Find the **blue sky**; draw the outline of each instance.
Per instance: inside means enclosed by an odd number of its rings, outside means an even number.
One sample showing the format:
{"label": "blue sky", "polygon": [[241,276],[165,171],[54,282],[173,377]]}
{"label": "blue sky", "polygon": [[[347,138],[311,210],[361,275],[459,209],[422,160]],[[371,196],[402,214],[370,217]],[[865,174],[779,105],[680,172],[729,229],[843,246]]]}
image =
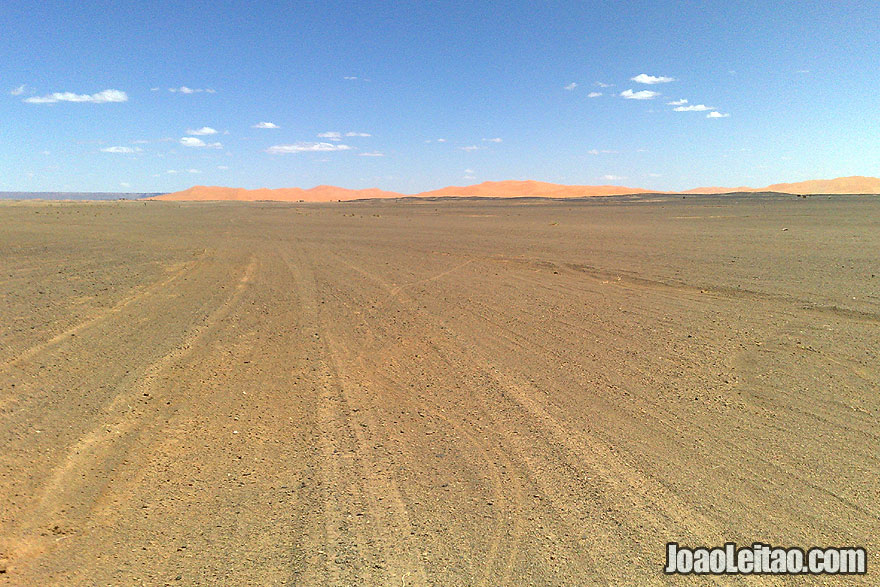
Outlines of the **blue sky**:
{"label": "blue sky", "polygon": [[572,184],[614,184],[657,189],[749,185],[853,175],[880,175],[880,4],[876,2],[384,2],[80,2],[8,0],[0,10],[0,191],[176,191],[196,184],[270,188],[330,184],[353,188],[376,187],[408,193],[490,180],[529,179]]}

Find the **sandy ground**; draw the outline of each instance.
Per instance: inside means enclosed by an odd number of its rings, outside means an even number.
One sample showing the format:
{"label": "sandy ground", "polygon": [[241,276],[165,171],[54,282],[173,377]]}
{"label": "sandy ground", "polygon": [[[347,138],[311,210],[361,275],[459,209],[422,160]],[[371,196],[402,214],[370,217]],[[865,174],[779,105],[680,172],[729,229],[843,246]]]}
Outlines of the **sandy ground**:
{"label": "sandy ground", "polygon": [[[664,584],[665,542],[709,546],[760,541],[784,546],[859,545],[868,547],[870,571],[880,566],[880,264],[880,199],[868,197],[800,198],[776,196],[590,200],[585,202],[457,202],[309,204],[0,203],[0,583],[15,585],[319,585]],[[782,579],[726,577],[709,583],[780,584]],[[849,582],[877,584],[872,574]]]}

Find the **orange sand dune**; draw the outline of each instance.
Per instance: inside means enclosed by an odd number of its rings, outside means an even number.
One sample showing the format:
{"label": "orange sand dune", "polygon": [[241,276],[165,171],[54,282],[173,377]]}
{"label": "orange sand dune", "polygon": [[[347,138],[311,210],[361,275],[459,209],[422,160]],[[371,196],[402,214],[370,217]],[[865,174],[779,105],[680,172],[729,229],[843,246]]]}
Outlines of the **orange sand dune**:
{"label": "orange sand dune", "polygon": [[792,183],[781,183],[768,186],[761,191],[772,191],[788,193],[809,194],[880,194],[880,178],[860,176],[852,176],[826,180],[814,180]]}
{"label": "orange sand dune", "polygon": [[480,184],[462,187],[452,186],[432,191],[424,192],[416,195],[423,197],[430,196],[473,196],[496,197],[517,197],[532,196],[561,198],[606,195],[620,195],[642,193],[650,193],[651,190],[608,185],[600,186],[585,186],[556,184],[536,181],[501,181],[499,182],[484,182]]}
{"label": "orange sand dune", "polygon": [[679,192],[685,194],[718,194],[740,192],[746,192],[759,191],[754,188],[743,186],[738,187],[700,187]]}
{"label": "orange sand dune", "polygon": [[704,187],[687,190],[680,193],[697,194],[730,193],[735,192],[773,192],[799,194],[880,194],[880,178],[860,176],[853,176],[833,179],[812,180],[790,183],[779,183],[760,188],[752,188],[743,186],[734,188],[720,187]]}
{"label": "orange sand dune", "polygon": [[[793,183],[778,183],[763,188],[739,187],[701,187],[679,192],[665,192],[611,185],[595,186],[566,185],[535,181],[510,181],[486,182],[469,186],[451,186],[436,190],[419,193],[413,197],[472,196],[489,197],[541,197],[564,198],[655,193],[715,194],[739,192],[775,192],[799,194],[880,194],[880,178],[872,177],[853,176],[826,180],[815,180]],[[324,185],[312,188],[254,189],[196,186],[183,191],[157,196],[151,199],[178,201],[254,201],[261,200],[323,202],[372,198],[395,198],[406,197],[401,193],[385,191],[375,188],[355,190]]]}

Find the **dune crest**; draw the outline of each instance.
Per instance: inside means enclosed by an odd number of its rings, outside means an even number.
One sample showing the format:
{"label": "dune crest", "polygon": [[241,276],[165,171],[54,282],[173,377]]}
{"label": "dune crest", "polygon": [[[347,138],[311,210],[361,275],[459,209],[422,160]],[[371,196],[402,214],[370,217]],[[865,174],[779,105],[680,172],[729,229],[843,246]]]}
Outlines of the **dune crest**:
{"label": "dune crest", "polygon": [[851,176],[832,179],[822,179],[791,183],[779,183],[768,186],[761,191],[774,191],[788,193],[811,194],[880,194],[880,177]]}
{"label": "dune crest", "polygon": [[[740,192],[774,192],[798,194],[880,194],[880,177],[851,176],[832,179],[811,180],[802,182],[773,184],[762,188],[741,187],[700,187],[678,192],[668,192],[611,185],[567,185],[536,181],[490,181],[468,186],[452,186],[416,194],[411,197],[531,197],[569,198],[654,193],[713,194]],[[321,185],[311,188],[249,189],[212,186],[195,186],[186,190],[154,197],[149,199],[176,201],[254,201],[258,200],[324,202],[374,198],[378,199],[408,197],[404,194],[373,188],[356,190],[326,185]]]}
{"label": "dune crest", "polygon": [[453,186],[417,194],[422,197],[453,196],[515,197],[535,196],[540,197],[556,197],[560,198],[605,195],[618,195],[642,193],[650,193],[650,190],[609,185],[596,186],[580,185],[566,185],[535,181],[516,181],[511,180],[494,182],[489,181],[474,185],[461,187]]}

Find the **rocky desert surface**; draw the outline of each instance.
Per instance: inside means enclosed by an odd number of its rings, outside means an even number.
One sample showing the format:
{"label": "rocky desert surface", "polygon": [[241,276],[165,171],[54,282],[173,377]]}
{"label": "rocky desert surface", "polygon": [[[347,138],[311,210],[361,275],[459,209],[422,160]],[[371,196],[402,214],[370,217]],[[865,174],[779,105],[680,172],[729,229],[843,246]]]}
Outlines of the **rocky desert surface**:
{"label": "rocky desert surface", "polygon": [[[720,546],[726,542],[867,547],[869,575],[825,580],[869,584],[880,560],[880,199],[869,196],[676,196],[565,200],[360,201],[342,203],[0,202],[0,585],[647,585],[700,580],[664,577],[665,544]],[[783,584],[783,577],[712,577],[712,584]]]}

